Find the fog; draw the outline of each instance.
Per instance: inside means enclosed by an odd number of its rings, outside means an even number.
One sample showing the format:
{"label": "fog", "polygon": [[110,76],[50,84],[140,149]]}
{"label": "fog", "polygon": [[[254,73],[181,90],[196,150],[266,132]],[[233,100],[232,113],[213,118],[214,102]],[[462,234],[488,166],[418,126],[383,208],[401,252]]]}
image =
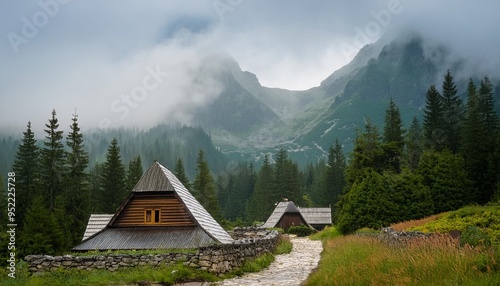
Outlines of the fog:
{"label": "fog", "polygon": [[0,6],[0,59],[0,96],[3,108],[0,123],[0,129],[20,132],[30,120],[35,130],[41,131],[55,108],[61,125],[66,130],[73,113],[77,112],[83,128],[130,126],[146,128],[162,122],[173,122],[189,124],[192,111],[198,106],[209,103],[216,98],[221,88],[214,78],[196,76],[206,56],[222,53],[232,56],[242,68],[256,74],[262,85],[303,91],[317,85],[337,69],[348,63],[362,46],[373,42],[382,37],[391,38],[404,31],[416,31],[425,37],[428,50],[443,44],[450,47],[449,61],[465,58],[468,62],[461,74],[473,73],[482,76],[498,77],[500,64],[500,21],[496,14],[500,11],[500,1],[420,1],[400,0],[342,2],[338,1],[250,1],[240,0],[170,1],[91,1],[44,0],[40,1],[1,1]]}

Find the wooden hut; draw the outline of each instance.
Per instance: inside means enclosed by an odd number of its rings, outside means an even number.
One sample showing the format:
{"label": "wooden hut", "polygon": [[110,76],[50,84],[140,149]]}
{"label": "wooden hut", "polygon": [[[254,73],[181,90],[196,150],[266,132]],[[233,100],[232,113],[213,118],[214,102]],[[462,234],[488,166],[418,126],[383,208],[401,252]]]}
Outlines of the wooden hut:
{"label": "wooden hut", "polygon": [[278,203],[276,207],[273,212],[263,226],[265,228],[269,228],[278,227],[283,229],[286,231],[292,226],[298,226],[303,225],[311,227],[308,223],[295,205],[292,201],[284,201],[279,203]]}
{"label": "wooden hut", "polygon": [[127,198],[114,215],[92,215],[81,244],[73,248],[74,251],[136,249],[196,248],[212,244],[221,244],[230,243],[234,240],[228,234],[188,191],[169,169],[155,162],[141,178]]}
{"label": "wooden hut", "polygon": [[299,207],[298,209],[306,221],[313,227],[318,230],[322,230],[323,229],[327,226],[331,226],[332,224],[332,218],[331,209],[330,207],[324,208],[301,208]]}

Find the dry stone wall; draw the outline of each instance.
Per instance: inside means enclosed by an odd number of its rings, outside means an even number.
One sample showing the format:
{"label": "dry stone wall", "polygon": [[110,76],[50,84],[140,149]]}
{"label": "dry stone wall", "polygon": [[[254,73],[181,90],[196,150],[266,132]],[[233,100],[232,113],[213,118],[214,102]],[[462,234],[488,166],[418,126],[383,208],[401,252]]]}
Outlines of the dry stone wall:
{"label": "dry stone wall", "polygon": [[152,266],[167,265],[182,263],[194,268],[198,268],[219,274],[228,272],[236,268],[241,267],[245,260],[255,258],[267,252],[273,252],[279,242],[279,233],[273,230],[269,230],[254,228],[238,228],[233,231],[232,235],[236,240],[230,244],[225,244],[213,245],[199,248],[196,253],[173,253],[151,254],[147,255],[141,254],[114,254],[79,256],[68,255],[60,256],[38,255],[29,255],[25,257],[31,272],[41,272],[50,271],[58,269],[78,269],[82,270],[105,269],[112,271],[122,268],[148,265]]}

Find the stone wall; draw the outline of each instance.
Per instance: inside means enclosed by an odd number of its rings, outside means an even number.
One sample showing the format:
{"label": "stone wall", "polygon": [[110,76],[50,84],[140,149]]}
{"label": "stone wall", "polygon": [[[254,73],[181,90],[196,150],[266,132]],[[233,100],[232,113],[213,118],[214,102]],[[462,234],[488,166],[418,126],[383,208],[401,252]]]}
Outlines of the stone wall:
{"label": "stone wall", "polygon": [[37,255],[28,255],[25,259],[29,265],[30,272],[41,272],[59,269],[79,269],[83,270],[106,269],[110,271],[114,271],[120,268],[149,265],[154,266],[182,263],[191,267],[203,269],[217,274],[229,272],[233,269],[241,266],[246,259],[251,259],[259,256],[267,252],[273,252],[279,241],[279,232],[262,229],[252,228],[238,228],[233,231],[232,235],[236,240],[230,244],[223,244],[215,245],[199,248],[196,253],[173,253],[151,254],[147,255],[141,254],[113,254],[82,256],[65,255],[61,256]]}
{"label": "stone wall", "polygon": [[389,227],[383,227],[378,237],[381,241],[385,242],[391,245],[395,245],[403,243],[408,242],[413,239],[418,238],[427,238],[432,235],[417,231],[397,231]]}

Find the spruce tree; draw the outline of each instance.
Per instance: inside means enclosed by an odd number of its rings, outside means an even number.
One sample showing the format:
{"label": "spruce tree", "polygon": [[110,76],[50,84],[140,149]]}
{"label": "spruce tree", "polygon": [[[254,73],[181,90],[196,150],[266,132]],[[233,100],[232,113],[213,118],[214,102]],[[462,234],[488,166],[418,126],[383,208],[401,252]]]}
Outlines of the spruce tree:
{"label": "spruce tree", "polygon": [[118,146],[118,142],[115,137],[111,142],[106,155],[106,160],[103,165],[101,180],[101,212],[111,214],[115,213],[117,209],[121,204],[127,195],[126,175],[125,168],[122,162],[120,152],[120,147]]}
{"label": "spruce tree", "polygon": [[44,255],[59,254],[64,250],[66,243],[62,229],[53,212],[47,208],[48,203],[42,195],[37,194],[30,204],[25,215],[24,227],[20,235],[19,246],[19,254],[22,258],[25,255]]}
{"label": "spruce tree", "polygon": [[401,158],[403,153],[404,143],[404,137],[405,131],[402,126],[403,126],[399,110],[395,103],[391,99],[388,107],[386,111],[383,136],[384,142],[383,148],[384,150],[385,163],[389,169],[395,172],[399,173],[401,169]]}
{"label": "spruce tree", "polygon": [[427,149],[441,150],[444,139],[443,120],[443,110],[441,96],[434,85],[431,85],[426,94],[426,103],[424,111],[424,121],[423,125],[424,145]]}
{"label": "spruce tree", "polygon": [[13,164],[13,170],[16,174],[16,210],[17,208],[16,217],[19,228],[22,227],[24,222],[24,217],[27,211],[27,209],[37,194],[41,195],[39,187],[40,179],[40,151],[37,145],[34,134],[31,129],[31,122],[28,122],[27,129],[23,134],[22,142],[19,146],[16,154],[16,158]]}
{"label": "spruce tree", "polygon": [[426,150],[423,154],[418,168],[416,173],[422,176],[424,185],[430,189],[436,213],[444,212],[457,209],[469,203],[469,192],[471,184],[467,177],[464,166],[464,160],[460,155],[454,154],[448,150],[438,152],[431,150]]}
{"label": "spruce tree", "polygon": [[221,221],[222,219],[220,208],[219,204],[217,200],[215,183],[211,174],[207,163],[204,158],[204,152],[200,149],[197,160],[197,173],[193,185],[193,189],[196,197],[201,204],[217,221]]}
{"label": "spruce tree", "polygon": [[247,210],[249,222],[258,221],[265,221],[273,211],[274,207],[275,200],[271,199],[271,195],[273,192],[274,180],[274,170],[272,166],[269,161],[269,157],[266,153],[264,160],[260,169],[257,175],[254,190]]}
{"label": "spruce tree", "polygon": [[189,180],[185,172],[184,166],[181,158],[178,158],[176,161],[174,172],[175,175],[188,190],[192,189],[191,188],[191,185]]}
{"label": "spruce tree", "polygon": [[88,176],[85,172],[89,162],[88,153],[84,150],[83,135],[78,124],[78,115],[74,113],[72,120],[73,122],[70,127],[70,131],[66,138],[66,143],[69,149],[66,155],[67,172],[65,177],[64,200],[66,221],[69,222],[69,232],[71,236],[68,244],[74,245],[80,241],[85,229],[89,214],[90,189],[90,185],[88,180]]}
{"label": "spruce tree", "polygon": [[90,170],[89,175],[90,189],[90,193],[89,206],[90,204],[89,213],[103,213],[101,200],[102,196],[102,180],[104,165],[103,163],[95,163],[93,167]]}
{"label": "spruce tree", "polygon": [[399,109],[391,97],[388,107],[386,111],[384,123],[384,131],[383,135],[384,143],[388,143],[393,142],[396,144],[398,148],[402,149],[404,145],[404,139],[405,129],[404,131]]}
{"label": "spruce tree", "polygon": [[441,99],[443,111],[443,115],[442,128],[444,132],[443,135],[443,147],[448,149],[454,153],[458,152],[460,144],[460,128],[463,115],[463,103],[457,94],[457,90],[450,71],[448,70],[444,77],[442,88],[442,94]]}
{"label": "spruce tree", "polygon": [[[478,98],[478,107],[486,126],[488,134],[496,134],[499,130],[499,124],[500,124],[497,113],[495,111],[495,100],[493,94],[493,86],[491,82],[488,77],[485,77],[480,84]],[[494,139],[494,136],[490,137]]]}
{"label": "spruce tree", "polygon": [[385,168],[384,153],[381,144],[381,139],[377,128],[373,125],[369,119],[365,122],[365,131],[361,133],[359,130],[355,140],[353,152],[351,154],[351,161],[346,170],[346,182],[350,185],[359,177],[365,175],[364,169],[372,169],[381,173]]}
{"label": "spruce tree", "polygon": [[132,191],[135,186],[142,176],[144,172],[143,170],[141,158],[142,157],[138,156],[129,161],[129,167],[127,173],[127,192],[128,192]]}
{"label": "spruce tree", "polygon": [[325,200],[323,203],[324,207],[328,206],[332,206],[332,213],[337,213],[336,205],[346,185],[344,174],[346,167],[346,159],[342,151],[342,147],[336,138],[335,146],[331,146],[329,150],[328,163],[325,170],[324,183],[324,194]]}
{"label": "spruce tree", "polygon": [[284,199],[291,199],[286,197],[288,192],[286,184],[286,166],[288,158],[287,152],[283,149],[280,149],[276,155],[276,158],[274,166],[274,174],[275,178],[274,183],[274,189],[271,195],[272,195],[271,199],[275,202],[280,202]]}
{"label": "spruce tree", "polygon": [[406,138],[406,164],[409,168],[413,170],[417,168],[420,160],[421,155],[423,151],[423,136],[422,131],[419,120],[415,117],[413,117],[412,121],[407,133]]}
{"label": "spruce tree", "polygon": [[65,172],[65,155],[64,146],[62,142],[63,136],[63,131],[58,130],[59,126],[58,120],[56,117],[56,111],[53,109],[51,119],[49,119],[49,123],[45,125],[47,129],[44,130],[46,134],[44,143],[44,147],[41,151],[41,175],[42,187],[45,192],[48,199],[49,208],[53,210],[55,206],[56,197],[62,195],[64,186],[63,185],[63,179]]}
{"label": "spruce tree", "polygon": [[285,149],[280,149],[277,154],[274,169],[275,180],[274,184],[275,188],[271,198],[276,202],[279,202],[285,199],[292,201],[297,205],[301,204],[303,200],[301,192],[300,174],[299,173],[297,164],[288,159],[288,155]]}
{"label": "spruce tree", "polygon": [[465,117],[462,128],[461,152],[465,161],[465,166],[469,180],[473,181],[473,188],[470,197],[471,201],[482,204],[490,201],[494,194],[496,187],[498,164],[498,159],[495,155],[496,144],[495,137],[497,130],[498,120],[492,102],[492,88],[486,77],[481,83],[480,87],[478,92],[471,78],[469,82],[468,90],[468,99],[466,107]]}

